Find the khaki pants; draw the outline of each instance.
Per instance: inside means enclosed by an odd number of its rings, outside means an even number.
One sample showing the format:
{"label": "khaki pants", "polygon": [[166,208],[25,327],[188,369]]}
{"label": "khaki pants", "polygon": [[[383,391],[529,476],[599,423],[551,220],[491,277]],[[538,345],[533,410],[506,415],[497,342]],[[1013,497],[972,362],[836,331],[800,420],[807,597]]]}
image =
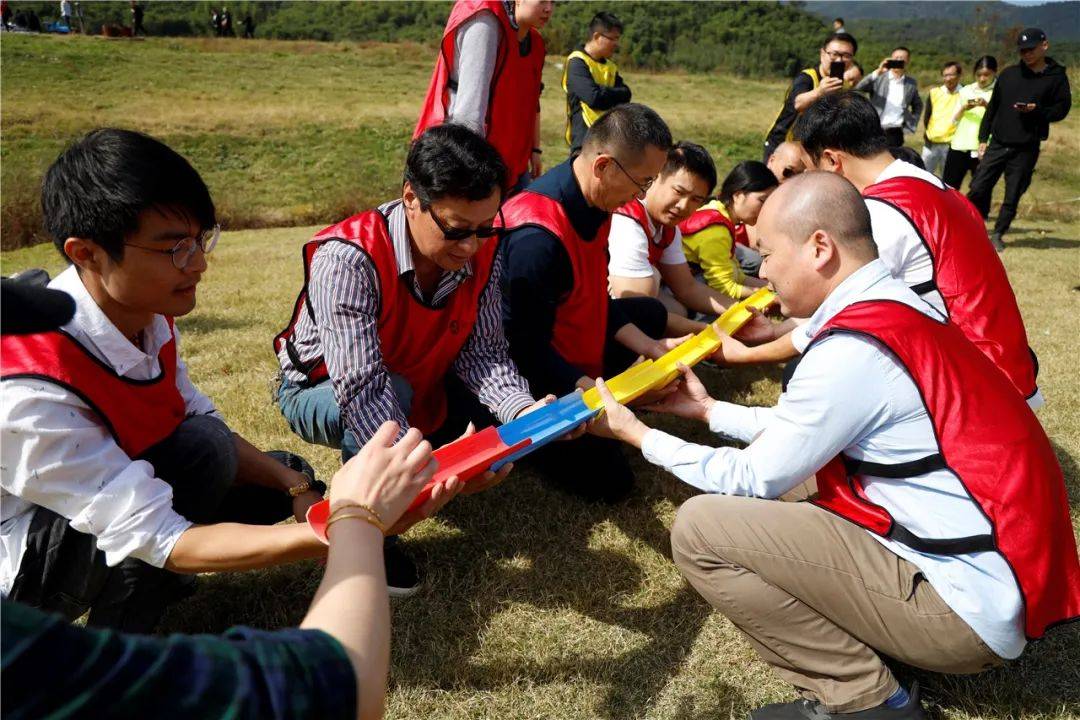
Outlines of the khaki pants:
{"label": "khaki pants", "polygon": [[863,529],[812,504],[716,495],[694,496],[680,508],[671,533],[674,560],[683,575],[705,599],[744,632],[759,655],[783,679],[824,704],[829,712],[853,712],[879,705],[898,689],[898,683],[878,655],[878,651],[917,667],[945,673],[975,673],[1002,662],[934,590],[915,565],[890,552]]}

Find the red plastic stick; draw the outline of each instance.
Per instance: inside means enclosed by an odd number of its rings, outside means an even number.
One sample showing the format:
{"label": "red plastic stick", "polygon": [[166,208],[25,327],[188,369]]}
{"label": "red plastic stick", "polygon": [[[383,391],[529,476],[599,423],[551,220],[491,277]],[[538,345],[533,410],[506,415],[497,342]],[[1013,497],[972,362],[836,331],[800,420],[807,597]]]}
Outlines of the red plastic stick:
{"label": "red plastic stick", "polygon": [[[434,451],[433,455],[438,463],[438,468],[432,479],[420,492],[410,505],[409,510],[416,509],[429,499],[434,485],[455,475],[463,482],[467,482],[482,474],[495,463],[529,445],[532,441],[527,438],[513,445],[507,445],[503,443],[495,427],[489,427],[470,436],[448,444]],[[310,507],[306,515],[308,524],[319,539],[326,543],[326,522],[329,516],[329,500],[324,500]]]}

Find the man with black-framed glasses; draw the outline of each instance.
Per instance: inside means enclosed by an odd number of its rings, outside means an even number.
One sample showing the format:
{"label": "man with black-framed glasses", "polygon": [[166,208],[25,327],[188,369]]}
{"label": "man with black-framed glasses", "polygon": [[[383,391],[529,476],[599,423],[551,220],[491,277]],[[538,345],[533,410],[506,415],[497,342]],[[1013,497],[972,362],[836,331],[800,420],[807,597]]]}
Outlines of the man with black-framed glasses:
{"label": "man with black-framed glasses", "polygon": [[[657,358],[672,345],[662,340],[669,316],[662,302],[652,297],[608,298],[608,237],[613,211],[646,194],[664,166],[673,141],[668,127],[654,110],[639,104],[627,103],[608,111],[591,126],[579,155],[555,167],[505,204],[503,212],[507,234],[501,239],[499,252],[504,266],[502,275],[503,317],[512,356],[535,393],[561,395],[591,386],[595,376],[621,373],[641,356]],[[607,502],[619,501],[631,488],[634,474],[617,443],[587,436],[568,442],[550,445],[529,457],[546,479],[578,495]]]}
{"label": "man with black-framed glasses", "polygon": [[588,29],[589,39],[568,55],[561,84],[567,98],[566,107],[567,115],[565,137],[572,156],[580,151],[588,128],[605,112],[620,104],[630,102],[632,93],[619,74],[617,67],[612,58],[618,48],[623,32],[623,23],[611,12],[599,12],[590,21]]}
{"label": "man with black-framed glasses", "polygon": [[[89,610],[88,625],[150,633],[168,603],[194,590],[182,574],[248,569],[324,555],[325,550],[303,523],[307,508],[321,500],[325,487],[302,458],[285,452],[263,453],[228,428],[211,401],[195,387],[178,352],[179,334],[172,321],[194,309],[197,289],[219,235],[214,206],[204,182],[186,160],[159,141],[136,132],[102,128],[73,143],[47,171],[42,190],[44,225],[70,266],[49,285],[73,298],[74,313],[61,329],[3,338],[0,468],[0,593],[25,604],[59,612],[71,621]],[[299,524],[274,525],[292,516]]]}
{"label": "man with black-framed glasses", "polygon": [[827,36],[820,49],[819,66],[804,69],[794,77],[780,110],[765,138],[763,160],[767,165],[771,155],[787,140],[792,140],[792,129],[799,116],[818,98],[845,88],[845,74],[853,67],[858,45],[854,36],[842,31],[837,31]]}
{"label": "man with black-framed glasses", "polygon": [[[292,429],[306,441],[340,448],[345,462],[388,420],[397,421],[402,433],[415,426],[437,446],[459,436],[470,420],[482,420],[481,404],[503,423],[538,405],[509,355],[500,312],[502,263],[497,257],[497,221],[507,172],[496,148],[466,126],[451,123],[427,129],[412,145],[406,163],[401,197],[322,230],[304,246],[305,283],[288,326],[275,338],[274,347],[283,373],[277,401]],[[397,546],[387,546],[386,567],[391,593],[401,597],[414,591],[420,582],[417,570]]]}

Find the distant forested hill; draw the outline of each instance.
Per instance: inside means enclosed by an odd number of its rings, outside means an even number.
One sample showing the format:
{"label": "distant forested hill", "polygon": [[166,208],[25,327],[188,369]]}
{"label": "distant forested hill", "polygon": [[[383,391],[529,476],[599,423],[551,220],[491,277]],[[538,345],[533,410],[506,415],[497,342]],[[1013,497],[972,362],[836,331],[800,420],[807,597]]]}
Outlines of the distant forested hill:
{"label": "distant forested hill", "polygon": [[[663,0],[560,2],[544,35],[550,56],[564,55],[584,38],[588,21],[597,10],[613,10],[627,25],[618,61],[623,67],[650,70],[680,69],[703,72],[716,70],[751,76],[789,76],[817,60],[817,47],[831,26],[825,23],[842,13],[860,41],[859,60],[871,68],[896,44],[910,44],[916,55],[915,71],[936,74],[939,63],[950,58],[967,62],[984,52],[1011,58],[1008,12],[1040,18],[1055,43],[1054,56],[1068,63],[1080,45],[1074,42],[1071,51],[1055,40],[1064,27],[1080,33],[1080,3],[1021,8],[1000,3],[930,2],[674,2]],[[242,19],[250,13],[256,25],[256,37],[329,41],[412,41],[433,45],[438,42],[451,2],[384,1],[340,2],[225,2],[144,0],[146,28],[151,35],[184,36],[212,34],[210,19],[212,8],[229,8],[236,34],[241,34]],[[130,24],[129,2],[81,2],[88,32],[99,32],[103,23]],[[59,2],[11,2],[13,10],[33,9],[47,22],[57,19]]]}

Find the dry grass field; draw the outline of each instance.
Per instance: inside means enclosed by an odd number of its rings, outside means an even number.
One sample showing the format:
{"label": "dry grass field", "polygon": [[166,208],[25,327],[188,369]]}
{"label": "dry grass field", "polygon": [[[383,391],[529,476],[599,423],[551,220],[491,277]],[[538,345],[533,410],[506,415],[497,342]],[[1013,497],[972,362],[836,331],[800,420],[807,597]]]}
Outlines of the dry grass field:
{"label": "dry grass field", "polygon": [[[611,508],[588,505],[545,486],[523,466],[500,488],[458,501],[405,536],[428,578],[418,595],[393,604],[394,637],[389,718],[633,718],[694,720],[739,717],[761,703],[791,698],[791,689],[773,678],[730,623],[715,613],[683,582],[671,562],[667,528],[691,489],[637,458],[637,490],[627,502]],[[416,47],[148,40],[131,43],[3,37],[2,143],[5,225],[10,186],[28,185],[70,137],[96,124],[120,124],[160,135],[190,156],[229,215],[277,207],[311,225],[323,198],[348,196],[361,206],[391,196],[430,66],[426,50]],[[200,288],[198,309],[179,323],[194,379],[217,403],[232,426],[262,448],[288,448],[309,457],[323,478],[336,469],[336,452],[304,444],[292,435],[269,397],[275,365],[269,341],[285,322],[302,277],[298,250],[315,226],[226,232]],[[1004,258],[1042,367],[1040,382],[1049,404],[1039,413],[1067,476],[1075,525],[1080,529],[1080,375],[1076,372],[1080,326],[1080,220],[1067,203],[1037,209],[1034,199],[1064,201],[1078,194],[1078,113],[1055,129]],[[1080,717],[1080,626],[1060,628],[1009,666],[976,677],[950,678],[898,667],[902,679],[918,678],[935,716],[951,719]],[[679,137],[703,141],[713,150],[722,171],[739,159],[756,156],[759,138],[773,116],[783,85],[715,76],[629,74],[636,98],[661,110]],[[297,623],[322,573],[316,562],[265,571],[203,576],[197,596],[169,610],[165,632],[216,632],[236,623],[272,629]],[[749,404],[771,404],[779,394],[778,370],[767,368],[735,371],[707,369],[702,372],[715,396]],[[544,103],[544,158],[561,158],[561,106],[556,68],[549,67]],[[3,274],[38,265],[58,272],[64,264],[50,245],[2,253]],[[707,429],[656,417],[660,427],[711,443]]]}

